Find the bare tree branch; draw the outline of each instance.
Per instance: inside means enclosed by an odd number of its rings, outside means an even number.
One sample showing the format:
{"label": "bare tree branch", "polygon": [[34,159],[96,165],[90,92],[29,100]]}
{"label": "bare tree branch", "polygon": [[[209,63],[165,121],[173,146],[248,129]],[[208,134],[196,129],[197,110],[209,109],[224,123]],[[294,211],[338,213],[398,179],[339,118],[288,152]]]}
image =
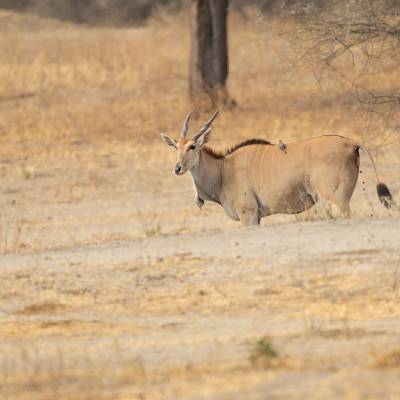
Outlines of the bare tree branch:
{"label": "bare tree branch", "polygon": [[389,83],[387,78],[400,71],[400,6],[386,0],[356,0],[347,2],[339,2],[339,6],[326,12],[304,12],[296,21],[295,28],[282,33],[296,56],[290,60],[291,68],[297,68],[304,65],[312,68],[313,75],[320,86],[324,80],[328,79],[335,82],[347,91],[351,90],[363,110],[372,115],[376,115],[395,126],[400,126],[400,89],[393,78]]}

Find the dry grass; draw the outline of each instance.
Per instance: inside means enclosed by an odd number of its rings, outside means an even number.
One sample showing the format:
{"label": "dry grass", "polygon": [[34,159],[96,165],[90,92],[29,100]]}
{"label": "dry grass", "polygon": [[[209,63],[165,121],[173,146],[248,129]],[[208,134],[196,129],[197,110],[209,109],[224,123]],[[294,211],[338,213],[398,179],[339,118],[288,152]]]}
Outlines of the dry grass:
{"label": "dry grass", "polygon": [[17,253],[23,245],[20,242],[21,234],[23,227],[23,221],[20,217],[15,220],[6,220],[0,221],[0,247],[2,253]]}
{"label": "dry grass", "polygon": [[[22,17],[17,31],[11,27],[3,33],[0,43],[2,62],[0,69],[0,98],[3,104],[2,125],[5,134],[20,138],[64,139],[69,142],[83,137],[132,138],[159,142],[157,135],[161,128],[173,133],[180,124],[182,117],[190,106],[186,97],[188,53],[187,17],[183,15],[178,19],[184,23],[178,25],[173,17],[155,18],[148,27],[132,29],[85,29],[61,24],[56,28],[47,22],[34,34],[20,28],[29,17]],[[304,137],[322,132],[342,130],[353,135],[364,134],[361,111],[360,119],[354,118],[358,105],[346,103],[346,96],[340,98],[336,92],[326,93],[323,103],[316,83],[306,70],[290,71],[281,56],[284,44],[275,37],[273,28],[268,29],[264,22],[258,26],[232,15],[231,54],[232,63],[230,90],[239,103],[239,110],[224,113],[218,124],[218,142],[231,142],[240,137],[265,135],[274,140],[282,135],[290,139]],[[394,85],[396,76],[387,76],[384,83]],[[4,20],[10,14],[2,11]]]}
{"label": "dry grass", "polygon": [[375,360],[372,366],[376,368],[400,368],[400,352],[397,348],[397,350],[392,350],[392,351],[377,355]]}

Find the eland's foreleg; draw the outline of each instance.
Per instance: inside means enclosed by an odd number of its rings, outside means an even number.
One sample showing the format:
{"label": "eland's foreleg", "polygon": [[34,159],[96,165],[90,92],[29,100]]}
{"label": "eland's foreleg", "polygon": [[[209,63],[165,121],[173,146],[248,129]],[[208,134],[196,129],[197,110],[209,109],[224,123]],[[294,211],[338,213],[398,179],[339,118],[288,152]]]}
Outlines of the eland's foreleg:
{"label": "eland's foreleg", "polygon": [[260,218],[259,213],[257,208],[255,209],[244,209],[238,212],[240,221],[243,226],[252,226],[259,225],[260,223]]}

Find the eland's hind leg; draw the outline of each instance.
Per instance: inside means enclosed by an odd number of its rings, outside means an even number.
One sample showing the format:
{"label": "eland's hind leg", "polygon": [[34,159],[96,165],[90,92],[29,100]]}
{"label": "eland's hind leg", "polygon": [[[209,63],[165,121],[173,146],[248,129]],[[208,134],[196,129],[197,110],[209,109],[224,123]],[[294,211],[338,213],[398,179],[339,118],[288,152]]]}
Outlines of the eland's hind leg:
{"label": "eland's hind leg", "polygon": [[319,194],[325,199],[331,203],[336,205],[338,207],[345,218],[351,218],[351,212],[349,204],[350,199],[353,191],[348,183],[349,182],[342,182],[336,187],[334,187],[334,190],[326,190],[320,189]]}
{"label": "eland's hind leg", "polygon": [[347,185],[341,185],[332,197],[331,202],[337,205],[345,218],[351,218],[351,211],[349,203],[351,196],[353,191],[349,192],[348,188],[344,187]]}
{"label": "eland's hind leg", "polygon": [[359,170],[358,154],[356,152],[344,162],[341,170],[337,177],[333,174],[329,176],[318,185],[318,190],[319,194],[332,203],[339,207],[344,217],[349,218],[351,217],[351,212],[349,204],[352,195],[357,181]]}
{"label": "eland's hind leg", "polygon": [[359,170],[359,155],[357,149],[347,160],[341,173],[339,179],[339,184],[337,190],[333,194],[334,199],[332,200],[341,210],[343,214],[346,218],[351,218],[351,212],[349,204],[351,198],[358,178]]}
{"label": "eland's hind leg", "polygon": [[351,218],[351,212],[349,203],[354,190],[358,175],[358,166],[357,169],[352,169],[352,171],[347,170],[345,175],[344,173],[339,179],[339,182],[336,184],[331,186],[330,189],[324,188],[326,190],[321,190],[320,194],[329,201],[339,207],[340,210],[345,218]]}

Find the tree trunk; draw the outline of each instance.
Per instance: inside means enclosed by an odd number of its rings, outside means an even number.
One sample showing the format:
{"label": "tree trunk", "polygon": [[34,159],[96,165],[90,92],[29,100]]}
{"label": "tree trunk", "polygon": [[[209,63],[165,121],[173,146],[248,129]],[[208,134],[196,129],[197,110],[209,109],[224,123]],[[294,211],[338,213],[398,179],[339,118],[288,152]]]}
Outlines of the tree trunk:
{"label": "tree trunk", "polygon": [[190,97],[195,105],[203,109],[210,108],[214,108],[218,105],[232,106],[236,103],[229,97],[225,86],[228,75],[227,21],[228,5],[228,0],[192,0],[191,9],[191,45],[189,87]]}

